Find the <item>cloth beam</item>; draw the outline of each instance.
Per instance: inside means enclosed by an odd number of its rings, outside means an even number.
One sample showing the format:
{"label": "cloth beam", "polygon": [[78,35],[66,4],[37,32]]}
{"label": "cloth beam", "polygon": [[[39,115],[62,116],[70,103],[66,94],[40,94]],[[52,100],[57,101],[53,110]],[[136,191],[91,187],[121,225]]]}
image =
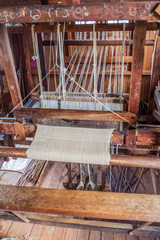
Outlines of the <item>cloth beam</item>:
{"label": "cloth beam", "polygon": [[69,162],[91,164],[96,164],[109,165],[110,157],[110,142],[112,134],[114,129],[96,129],[86,128],[64,127],[47,126],[41,125],[37,125],[37,130],[33,141],[26,153],[28,158],[39,160],[44,160],[60,162]]}

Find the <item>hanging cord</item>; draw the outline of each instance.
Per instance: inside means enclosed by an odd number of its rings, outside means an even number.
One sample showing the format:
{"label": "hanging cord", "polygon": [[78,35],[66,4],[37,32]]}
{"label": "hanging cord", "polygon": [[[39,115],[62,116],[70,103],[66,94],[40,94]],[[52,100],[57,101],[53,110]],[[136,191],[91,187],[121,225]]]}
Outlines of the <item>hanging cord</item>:
{"label": "hanging cord", "polygon": [[[110,74],[108,88],[108,93],[111,93],[111,88],[112,76],[113,62],[114,50],[114,46],[112,46],[111,60],[110,70]],[[112,34],[112,38],[114,41],[114,31]]]}
{"label": "hanging cord", "polygon": [[[106,109],[111,112],[119,118],[123,120],[129,124],[133,127],[136,128],[136,125],[133,124],[126,119],[122,117],[118,114],[105,105],[101,102],[95,97],[87,91],[81,86],[76,82],[72,76],[69,76],[66,72],[66,74],[70,79],[70,81],[72,81],[77,85],[86,93],[92,98],[96,101],[102,106]],[[61,68],[60,67],[60,66],[57,65],[57,67]]]}
{"label": "hanging cord", "polygon": [[60,62],[60,87],[59,92],[61,89],[61,85],[62,87],[62,94],[64,98],[65,96],[65,91],[66,93],[65,86],[65,73],[64,68],[65,70],[64,57],[63,49],[64,43],[65,28],[65,24],[64,22],[63,31],[63,36],[62,33],[60,31],[60,24],[57,25],[57,33],[59,46]]}
{"label": "hanging cord", "polygon": [[[118,88],[117,85],[117,66],[118,58],[117,60],[118,54],[118,46],[116,46],[115,60],[115,69],[114,82],[114,93],[117,93]],[[116,31],[116,39],[118,35]]]}
{"label": "hanging cord", "polygon": [[31,33],[33,45],[34,54],[34,58],[32,59],[36,60],[38,73],[39,82],[41,95],[42,103],[43,105],[43,91],[42,76],[40,62],[39,50],[38,46],[38,42],[37,33],[35,33],[34,29],[35,25],[32,25],[31,28]]}
{"label": "hanging cord", "polygon": [[[50,42],[49,55],[49,72],[51,68],[51,58],[53,53],[52,46],[53,35],[54,34],[50,33]],[[47,85],[47,90],[50,91],[50,76],[49,74]]]}
{"label": "hanging cord", "polygon": [[[89,61],[87,69],[85,76],[85,79],[84,79],[82,87],[85,88],[86,86],[87,81],[88,77],[89,70],[90,68],[91,62],[93,55],[93,50],[92,48],[92,52],[91,52]],[[81,93],[83,91],[81,88]]]}
{"label": "hanging cord", "polygon": [[94,69],[94,95],[96,98],[97,94],[97,50],[98,52],[97,48],[96,37],[95,24],[93,24],[93,45],[94,59],[94,67],[93,65]]}

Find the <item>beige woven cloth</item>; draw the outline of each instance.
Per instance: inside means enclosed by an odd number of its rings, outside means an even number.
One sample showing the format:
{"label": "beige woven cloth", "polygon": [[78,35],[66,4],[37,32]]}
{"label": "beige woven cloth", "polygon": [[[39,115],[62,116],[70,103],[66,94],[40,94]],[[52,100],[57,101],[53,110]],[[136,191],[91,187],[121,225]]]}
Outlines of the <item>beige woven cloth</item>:
{"label": "beige woven cloth", "polygon": [[37,130],[33,141],[31,145],[27,151],[27,157],[32,159],[53,161],[60,162],[69,162],[91,164],[96,164],[109,165],[110,157],[110,140],[112,135],[113,129],[96,129],[86,128],[64,127],[47,126],[41,125],[37,125]]}

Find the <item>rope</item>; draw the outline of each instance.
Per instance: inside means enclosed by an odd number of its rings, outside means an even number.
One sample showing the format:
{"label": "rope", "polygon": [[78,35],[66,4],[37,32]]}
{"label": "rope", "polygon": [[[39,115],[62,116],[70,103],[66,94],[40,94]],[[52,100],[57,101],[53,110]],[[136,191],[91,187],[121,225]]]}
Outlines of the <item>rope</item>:
{"label": "rope", "polygon": [[[88,76],[89,69],[90,67],[93,54],[93,48],[92,50],[89,61],[86,74],[85,77],[82,87],[85,88],[86,86],[86,84]],[[82,88],[81,91],[82,93]]]}
{"label": "rope", "polygon": [[[95,97],[87,91],[75,81],[73,77],[69,76],[66,72],[66,75],[71,79],[69,80],[73,82],[77,85],[86,93],[97,102],[106,109],[111,112],[119,118],[131,125],[132,127],[136,128],[136,125],[133,124],[126,119],[122,117],[117,113],[112,110],[101,102]],[[60,66],[57,65],[57,67],[61,68],[60,67]]]}
{"label": "rope", "polygon": [[37,33],[34,32],[34,26],[36,25],[32,25],[31,28],[32,41],[33,43],[34,56],[36,60],[37,64],[38,76],[40,85],[40,89],[42,101],[43,104],[43,91],[42,76],[40,62],[39,50],[38,46],[38,42]]}
{"label": "rope", "polygon": [[[113,60],[114,50],[114,46],[112,46],[112,50],[111,59],[110,72],[109,82],[108,87],[108,93],[111,93],[111,86],[112,74],[112,70]],[[112,38],[114,39],[114,31],[112,34]]]}
{"label": "rope", "polygon": [[98,49],[97,51],[96,37],[95,24],[93,24],[93,45],[94,59],[94,95],[97,96],[97,53]]}
{"label": "rope", "polygon": [[[79,77],[78,83],[81,84],[82,82],[83,77],[84,73],[84,71],[86,67],[88,60],[91,50],[91,46],[90,46],[87,52],[84,63],[82,68],[81,73]],[[75,92],[78,92],[79,91],[79,87],[77,86],[76,85]]]}

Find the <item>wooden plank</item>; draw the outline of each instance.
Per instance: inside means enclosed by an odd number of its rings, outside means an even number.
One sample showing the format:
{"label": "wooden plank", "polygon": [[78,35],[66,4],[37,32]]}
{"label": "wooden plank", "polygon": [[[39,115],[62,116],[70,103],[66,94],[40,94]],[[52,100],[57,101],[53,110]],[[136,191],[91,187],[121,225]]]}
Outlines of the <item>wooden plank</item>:
{"label": "wooden plank", "polygon": [[152,112],[155,107],[154,94],[155,88],[158,84],[158,82],[160,78],[160,73],[159,69],[160,63],[160,35],[157,35],[155,39],[154,54],[154,58],[153,62],[151,78],[149,92],[150,90],[149,97],[149,101],[148,114],[152,114]]}
{"label": "wooden plank", "polygon": [[1,238],[5,237],[12,223],[12,221],[8,220],[6,221],[1,221],[1,224],[3,228],[1,229],[0,234],[0,238]]}
{"label": "wooden plank", "polygon": [[[135,155],[111,155],[110,164],[110,165],[121,166],[141,167],[147,168],[151,168],[160,169],[160,158],[156,157],[141,156]],[[16,158],[20,157],[23,158],[27,158],[26,151],[28,149],[24,148],[20,148],[4,147],[0,147],[0,156],[4,157],[8,157],[8,156]]]}
{"label": "wooden plank", "polygon": [[[47,214],[56,214],[72,216],[79,217],[100,218],[105,219],[113,219],[139,221],[147,221],[160,222],[160,218],[159,214],[160,210],[160,204],[159,206],[160,196],[158,195],[152,195],[115,193],[87,191],[76,191],[56,190],[52,189],[40,188],[25,187],[1,185],[0,188],[0,205],[2,210],[8,210],[29,212],[33,212]],[[9,198],[6,196],[10,196]]]}
{"label": "wooden plank", "polygon": [[[93,41],[89,40],[64,40],[64,46],[93,46]],[[123,41],[121,40],[97,40],[96,42],[97,46],[122,46]],[[52,45],[53,46],[57,44],[57,42],[55,41],[45,40],[43,41],[42,42],[43,46],[48,46]],[[154,40],[146,40],[144,44],[146,46],[154,46]],[[125,40],[125,45],[128,46],[133,45],[133,40]]]}
{"label": "wooden plank", "polygon": [[91,21],[114,20],[158,20],[157,15],[151,14],[151,11],[159,1],[152,2],[132,2],[128,3],[120,2],[122,3],[117,2],[111,3],[113,2],[108,2],[97,4],[93,4],[67,5],[65,7],[62,5],[47,5],[35,6],[16,7],[0,8],[0,22],[3,23],[8,23],[6,22],[15,23],[19,22],[23,23],[26,22],[30,23],[39,22],[55,22],[82,21],[93,20]]}
{"label": "wooden plank", "polygon": [[146,21],[136,21],[135,26],[134,40],[133,47],[133,52],[132,71],[130,88],[129,107],[129,111],[138,115],[139,109],[140,98],[142,81],[143,60],[144,58],[144,43],[146,35],[146,30],[147,28]]}
{"label": "wooden plank", "polygon": [[[22,109],[18,109],[14,110],[14,116],[19,117],[25,117],[42,119],[43,118],[63,119],[74,120],[82,120],[109,121],[116,121],[121,122],[125,121],[114,114],[109,112],[103,111],[97,111],[77,110],[69,110],[57,109],[37,108],[24,108]],[[136,117],[133,113],[125,112],[115,112],[118,114],[123,118],[132,123],[135,123],[136,121]]]}
{"label": "wooden plank", "polygon": [[148,146],[155,145],[160,145],[160,131],[158,130],[154,130],[152,131],[147,129],[145,130],[139,129],[138,132],[138,134],[136,138],[136,145],[144,145]]}
{"label": "wooden plank", "polygon": [[19,86],[15,68],[14,61],[11,48],[7,31],[5,24],[0,24],[0,54],[3,65],[5,72],[6,77],[9,90],[12,101],[14,107],[18,105],[18,103],[20,108],[23,105],[19,103],[22,101],[21,94]]}
{"label": "wooden plank", "polygon": [[[91,24],[70,24],[65,26],[65,31],[62,24],[60,27],[60,32],[64,32],[62,31],[69,32],[92,32],[93,30],[93,25]],[[100,32],[105,31],[123,31],[123,23],[118,23],[114,24],[110,23],[109,24],[105,23],[106,24],[96,24],[95,29],[95,30]],[[57,32],[57,25],[50,25],[38,24],[40,25],[35,25],[34,30],[34,31],[38,33],[45,32],[43,33]],[[31,29],[30,26],[16,26],[12,27],[12,26],[7,28],[9,34],[22,33],[27,32],[29,31],[30,33]],[[148,22],[147,25],[147,31],[153,31],[159,29],[159,23],[157,22]],[[125,30],[128,31],[134,31],[135,24],[133,22],[131,23],[126,23]]]}
{"label": "wooden plank", "polygon": [[[78,237],[77,235],[77,240],[88,240],[89,234],[89,230],[99,231],[103,231],[102,234],[102,240],[112,239],[112,237],[113,232],[120,233],[127,233],[133,229],[133,228],[132,224],[122,223],[110,221],[111,222],[96,220],[86,220],[75,218],[70,218],[55,216],[44,215],[32,213],[25,213],[25,214],[30,221],[30,223],[39,224],[47,226],[61,226],[55,228],[55,232],[54,237],[55,240],[59,239],[61,240],[60,236],[58,236],[59,231],[59,229],[63,229],[62,230],[68,227],[71,228],[78,228],[79,230]],[[138,233],[134,233],[137,235],[141,235],[152,236],[156,237],[160,236],[159,226],[146,226],[142,231],[141,229]],[[1,211],[0,218],[1,219],[11,219],[14,221],[19,221],[21,220],[14,218],[16,217],[12,215],[7,212]],[[27,232],[27,227],[29,227],[29,223],[28,225],[27,223],[24,233],[28,233],[29,238],[30,228]],[[137,240],[137,238],[132,236],[131,240],[132,239]],[[107,237],[111,237],[111,238],[107,238]],[[22,230],[21,233],[23,233],[23,232]],[[131,238],[126,238],[129,239]]]}

